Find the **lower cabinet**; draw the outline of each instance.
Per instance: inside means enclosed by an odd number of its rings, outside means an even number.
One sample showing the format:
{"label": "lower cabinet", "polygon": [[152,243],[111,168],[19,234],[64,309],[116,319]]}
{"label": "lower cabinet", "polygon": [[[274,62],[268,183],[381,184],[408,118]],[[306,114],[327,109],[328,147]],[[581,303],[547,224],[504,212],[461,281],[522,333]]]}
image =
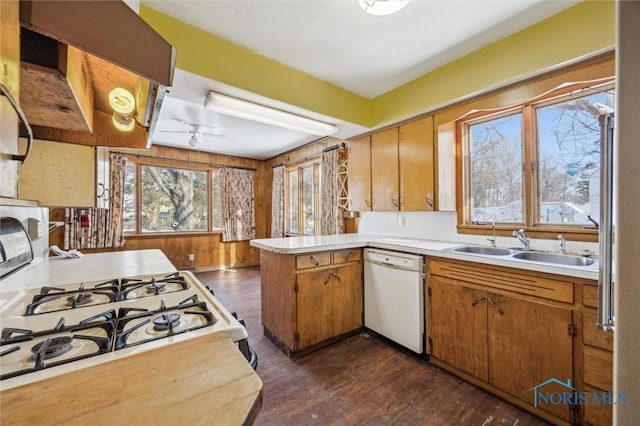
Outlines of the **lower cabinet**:
{"label": "lower cabinet", "polygon": [[352,263],[339,267],[301,273],[297,275],[296,305],[297,309],[297,342],[296,349],[301,350],[362,327],[362,304],[356,302],[363,299],[361,271],[360,263]]}
{"label": "lower cabinet", "polygon": [[363,324],[363,298],[362,253],[359,249],[296,255],[279,254],[261,250],[261,280],[262,318],[265,334],[271,340],[289,356],[302,351],[308,350],[362,328]]}
{"label": "lower cabinet", "polygon": [[[514,293],[513,289],[520,285],[532,289],[532,284],[524,282],[511,272],[502,275],[491,269],[440,261],[430,261],[426,305],[429,310],[429,343],[432,358],[489,386],[501,395],[510,396],[528,405],[537,405],[539,409],[568,422],[574,421],[570,404],[535,404],[537,393],[564,392],[571,389],[557,382],[567,383],[571,387],[575,386],[573,375],[573,308],[556,305],[542,298],[538,300],[527,295]],[[511,288],[503,291],[502,286]],[[547,290],[550,283],[546,282]]]}

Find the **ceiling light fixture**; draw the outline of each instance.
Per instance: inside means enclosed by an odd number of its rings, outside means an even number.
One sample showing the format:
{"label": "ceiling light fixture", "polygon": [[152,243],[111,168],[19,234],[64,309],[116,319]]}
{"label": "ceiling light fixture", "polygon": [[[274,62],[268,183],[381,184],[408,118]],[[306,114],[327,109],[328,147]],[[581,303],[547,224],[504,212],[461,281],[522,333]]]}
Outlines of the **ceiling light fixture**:
{"label": "ceiling light fixture", "polygon": [[409,4],[410,0],[359,0],[358,2],[361,8],[367,13],[371,15],[378,16],[385,16],[390,15],[399,11],[405,7]]}
{"label": "ceiling light fixture", "polygon": [[338,130],[337,126],[276,109],[251,102],[210,91],[205,100],[205,108],[221,113],[237,117],[297,131],[308,134],[319,136],[326,136],[334,133]]}
{"label": "ceiling light fixture", "polygon": [[135,108],[135,98],[129,91],[123,88],[118,87],[109,92],[109,104],[114,111],[112,117],[112,122],[116,128],[122,131],[129,131],[133,130],[135,123],[133,116],[133,112]]}

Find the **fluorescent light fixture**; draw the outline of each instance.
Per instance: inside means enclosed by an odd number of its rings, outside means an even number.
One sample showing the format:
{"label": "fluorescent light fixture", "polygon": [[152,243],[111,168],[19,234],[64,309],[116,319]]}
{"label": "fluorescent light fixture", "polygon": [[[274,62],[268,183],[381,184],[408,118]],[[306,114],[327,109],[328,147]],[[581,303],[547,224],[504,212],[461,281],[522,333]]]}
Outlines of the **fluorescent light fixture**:
{"label": "fluorescent light fixture", "polygon": [[205,100],[205,108],[221,113],[244,119],[250,120],[293,130],[308,134],[319,136],[326,136],[334,133],[338,130],[337,126],[318,121],[287,112],[229,96],[210,91]]}
{"label": "fluorescent light fixture", "polygon": [[408,5],[410,0],[359,0],[358,2],[361,8],[367,13],[371,15],[378,16],[383,16],[390,15],[399,11]]}

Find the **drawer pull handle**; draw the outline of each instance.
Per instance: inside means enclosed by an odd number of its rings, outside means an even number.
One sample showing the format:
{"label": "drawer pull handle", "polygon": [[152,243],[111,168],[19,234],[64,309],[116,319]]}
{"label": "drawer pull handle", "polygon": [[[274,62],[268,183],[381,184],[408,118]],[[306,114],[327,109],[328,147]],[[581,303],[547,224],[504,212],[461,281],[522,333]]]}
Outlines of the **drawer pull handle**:
{"label": "drawer pull handle", "polygon": [[328,275],[328,276],[326,280],[324,282],[325,286],[331,279],[331,278],[335,278],[339,283],[341,280],[340,278],[336,273],[332,272]]}
{"label": "drawer pull handle", "polygon": [[319,265],[319,262],[312,256],[309,257],[311,263],[312,263],[317,266]]}
{"label": "drawer pull handle", "polygon": [[487,298],[483,296],[480,297],[476,299],[476,300],[472,302],[472,306],[475,306],[480,302],[485,299]]}
{"label": "drawer pull handle", "polygon": [[488,302],[496,309],[497,309],[500,315],[503,315],[504,313],[504,311],[498,307],[498,305],[490,298],[488,298]]}
{"label": "drawer pull handle", "polygon": [[345,261],[347,260],[352,256],[353,252],[354,251],[349,251],[344,255],[344,259]]}
{"label": "drawer pull handle", "polygon": [[393,204],[395,207],[399,207],[399,205],[396,199],[392,198],[391,200]]}

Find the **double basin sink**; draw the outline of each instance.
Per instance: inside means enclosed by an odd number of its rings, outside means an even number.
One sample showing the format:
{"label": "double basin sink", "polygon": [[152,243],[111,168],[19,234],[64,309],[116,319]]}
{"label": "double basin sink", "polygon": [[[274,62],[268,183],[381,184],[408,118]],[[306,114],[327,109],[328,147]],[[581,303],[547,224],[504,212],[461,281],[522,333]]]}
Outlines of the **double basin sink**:
{"label": "double basin sink", "polygon": [[517,259],[534,262],[539,262],[582,267],[590,266],[594,263],[594,259],[586,257],[568,255],[542,252],[538,251],[524,251],[512,249],[491,247],[464,245],[445,250],[464,253],[492,256],[508,256]]}

